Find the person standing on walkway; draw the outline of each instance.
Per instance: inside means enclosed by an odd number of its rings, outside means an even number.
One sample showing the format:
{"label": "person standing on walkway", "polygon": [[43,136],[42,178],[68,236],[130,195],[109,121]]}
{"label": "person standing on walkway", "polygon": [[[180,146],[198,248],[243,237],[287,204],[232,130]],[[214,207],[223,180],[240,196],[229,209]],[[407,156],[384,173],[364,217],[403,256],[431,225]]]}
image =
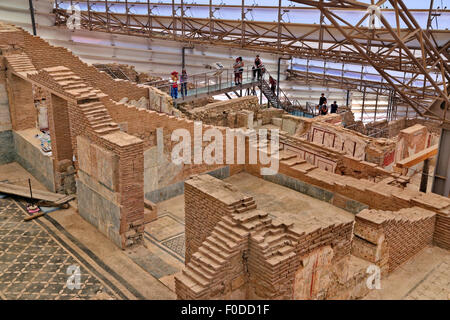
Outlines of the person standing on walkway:
{"label": "person standing on walkway", "polygon": [[262,74],[261,70],[262,66],[262,62],[259,56],[260,55],[256,55],[256,57],[254,61],[253,72],[253,80],[255,77],[257,73],[258,76],[258,80],[260,80]]}
{"label": "person standing on walkway", "polygon": [[335,100],[333,104],[331,104],[331,109],[330,113],[337,113],[338,106],[336,101]]}
{"label": "person standing on walkway", "polygon": [[171,75],[171,96],[173,99],[177,99],[178,95],[178,72],[174,71],[173,71]]}
{"label": "person standing on walkway", "polygon": [[242,57],[237,58],[239,59],[239,84],[242,84],[243,80],[244,63]]}
{"label": "person standing on walkway", "polygon": [[238,85],[239,83],[239,73],[240,63],[239,58],[236,58],[236,60],[234,64],[233,63],[234,75],[234,79],[235,85]]}
{"label": "person standing on walkway", "polygon": [[324,93],[322,93],[320,98],[319,101],[319,107],[323,105],[322,104],[327,102],[327,100],[325,96],[324,97]]}
{"label": "person standing on walkway", "polygon": [[183,69],[180,77],[181,91],[181,95],[184,96],[182,97],[187,96],[187,89],[188,77],[187,73],[185,69]]}

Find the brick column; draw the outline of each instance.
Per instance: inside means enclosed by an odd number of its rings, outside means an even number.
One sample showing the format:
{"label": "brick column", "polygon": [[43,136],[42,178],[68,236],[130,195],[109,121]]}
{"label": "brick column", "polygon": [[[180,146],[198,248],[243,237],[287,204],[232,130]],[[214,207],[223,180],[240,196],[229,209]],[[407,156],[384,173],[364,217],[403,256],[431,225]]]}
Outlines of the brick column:
{"label": "brick column", "polygon": [[120,228],[119,233],[121,237],[122,244],[122,248],[130,246],[134,244],[139,244],[143,242],[144,220],[144,166],[143,141],[135,137],[119,131],[102,136],[99,140],[100,144],[104,145],[107,149],[113,152],[118,158],[118,181],[117,192],[119,193],[120,219]]}
{"label": "brick column", "polygon": [[51,139],[53,158],[57,161],[59,161],[67,159],[72,160],[73,155],[70,130],[70,126],[67,101],[53,94],[47,93],[47,99],[49,100],[48,107],[48,121]]}
{"label": "brick column", "polygon": [[22,130],[36,127],[37,116],[36,109],[34,105],[34,101],[32,88],[32,84],[29,82],[12,74],[8,74],[7,79],[8,96],[10,105],[10,110],[12,126],[12,130]]}

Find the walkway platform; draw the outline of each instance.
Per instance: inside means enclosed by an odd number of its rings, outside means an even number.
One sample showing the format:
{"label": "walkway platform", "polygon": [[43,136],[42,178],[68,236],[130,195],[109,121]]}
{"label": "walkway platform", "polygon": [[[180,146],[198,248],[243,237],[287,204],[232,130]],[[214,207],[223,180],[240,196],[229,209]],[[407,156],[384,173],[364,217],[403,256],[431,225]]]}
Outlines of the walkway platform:
{"label": "walkway platform", "polygon": [[235,85],[234,82],[224,82],[220,83],[199,88],[193,89],[187,91],[187,96],[182,97],[180,89],[178,93],[178,98],[174,100],[175,104],[184,103],[193,101],[210,96],[222,94],[235,91],[237,92],[250,88],[259,86],[260,81],[256,80],[248,79],[244,79],[242,85]]}

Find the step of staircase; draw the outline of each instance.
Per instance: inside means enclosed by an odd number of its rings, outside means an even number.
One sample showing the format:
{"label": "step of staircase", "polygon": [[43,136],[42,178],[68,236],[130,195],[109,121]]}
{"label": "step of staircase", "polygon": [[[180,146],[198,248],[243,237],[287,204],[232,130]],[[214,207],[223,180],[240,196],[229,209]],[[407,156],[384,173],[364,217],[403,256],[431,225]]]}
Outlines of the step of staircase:
{"label": "step of staircase", "polygon": [[207,247],[201,246],[198,250],[198,251],[219,265],[224,265],[226,262],[227,261],[216,254],[206,248]]}
{"label": "step of staircase", "polygon": [[193,269],[188,267],[188,268],[183,269],[182,273],[186,276],[188,277],[196,283],[204,287],[208,285],[209,282],[207,278],[202,276],[197,273],[193,272]]}

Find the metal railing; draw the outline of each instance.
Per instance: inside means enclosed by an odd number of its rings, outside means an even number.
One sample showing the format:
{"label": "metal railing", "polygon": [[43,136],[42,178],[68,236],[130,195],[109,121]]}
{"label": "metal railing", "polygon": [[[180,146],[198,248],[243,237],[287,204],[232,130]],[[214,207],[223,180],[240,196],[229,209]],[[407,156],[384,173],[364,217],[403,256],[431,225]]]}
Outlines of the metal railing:
{"label": "metal railing", "polygon": [[[188,81],[186,82],[187,90],[187,96],[181,89],[181,81],[180,83],[181,74],[178,74],[179,77],[177,82],[178,90],[177,98],[181,98],[182,101],[187,97],[197,97],[201,95],[206,95],[227,89],[233,90],[238,90],[240,86],[242,85],[253,84],[256,86],[258,81],[253,76],[253,70],[248,66],[241,72],[242,76],[241,85],[240,85],[236,84],[235,79],[235,74],[234,69],[220,69],[192,75],[188,75]],[[146,83],[144,84],[153,86],[163,91],[170,93],[173,83],[169,80],[164,80],[154,83]]]}
{"label": "metal railing", "polygon": [[109,66],[105,64],[94,64],[95,67],[100,71],[102,71],[110,75],[112,78],[117,79],[121,79],[131,81],[127,75],[123,72],[119,66],[112,68]]}
{"label": "metal railing", "polygon": [[[228,68],[221,69],[190,75],[188,75],[188,81],[186,82],[187,90],[187,95],[185,95],[180,83],[181,74],[179,74],[179,78],[177,82],[178,87],[177,100],[183,102],[186,98],[197,97],[207,95],[224,93],[227,91],[236,91],[241,89],[245,85],[246,89],[251,85],[258,87],[266,97],[269,103],[274,107],[283,109],[292,114],[303,116],[308,116],[312,117],[316,115],[313,108],[303,107],[298,100],[291,100],[281,88],[279,90],[279,97],[270,90],[270,86],[267,81],[272,76],[266,69],[260,68],[255,68],[252,66],[246,66],[242,72],[242,79],[240,79],[240,84],[236,84],[236,80],[234,69]],[[145,83],[144,84],[155,87],[171,95],[171,89],[174,83],[169,80],[161,80]]]}

